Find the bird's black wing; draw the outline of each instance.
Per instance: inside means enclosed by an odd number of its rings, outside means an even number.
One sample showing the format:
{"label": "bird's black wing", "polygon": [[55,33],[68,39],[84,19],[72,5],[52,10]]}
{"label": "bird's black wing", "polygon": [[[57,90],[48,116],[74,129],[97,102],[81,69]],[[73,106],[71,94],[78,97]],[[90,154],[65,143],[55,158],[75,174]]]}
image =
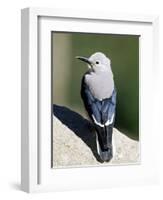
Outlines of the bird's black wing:
{"label": "bird's black wing", "polygon": [[102,106],[101,110],[103,123],[106,125],[108,120],[112,123],[110,124],[114,123],[115,116],[116,106],[116,89],[114,88],[113,92],[110,98],[107,98],[102,101]]}
{"label": "bird's black wing", "polygon": [[[116,92],[115,88],[114,90],[111,97],[109,98],[104,99],[101,101],[95,98],[92,94],[89,88],[85,82],[84,78],[84,76],[82,80],[81,91],[81,96],[83,100],[84,104],[89,116],[92,120],[94,122],[98,125],[104,126],[107,122],[112,120],[112,124],[114,121],[116,104]],[[112,119],[113,117],[113,121]]]}

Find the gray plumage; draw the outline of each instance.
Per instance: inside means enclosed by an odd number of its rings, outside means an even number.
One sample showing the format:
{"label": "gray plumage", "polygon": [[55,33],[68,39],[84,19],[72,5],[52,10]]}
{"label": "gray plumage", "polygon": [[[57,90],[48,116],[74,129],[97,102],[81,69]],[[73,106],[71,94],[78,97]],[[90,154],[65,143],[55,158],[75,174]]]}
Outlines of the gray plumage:
{"label": "gray plumage", "polygon": [[[90,72],[90,73],[85,75],[85,81],[93,95],[93,96],[99,100],[106,99],[104,98],[109,98],[112,94],[114,88],[114,84],[113,77],[110,76],[110,72],[107,72],[103,71],[101,72],[97,72],[99,73],[94,72]],[[106,87],[107,86],[109,87]]]}
{"label": "gray plumage", "polygon": [[[110,64],[110,60],[103,54],[99,52],[94,54],[89,58],[89,62],[94,63],[94,66],[89,70],[85,76],[85,81],[93,95],[93,96],[99,100],[106,99],[104,98],[109,98],[112,94],[114,87],[114,83],[113,76]],[[95,63],[98,62],[98,64]]]}
{"label": "gray plumage", "polygon": [[85,74],[83,77],[81,87],[81,96],[83,100],[86,109],[90,118],[94,125],[96,132],[97,149],[100,156],[103,161],[109,161],[113,157],[112,136],[113,128],[115,119],[116,99],[116,90],[114,84],[113,76],[111,68],[111,63],[109,59],[102,53],[99,52],[94,54],[88,59],[84,57],[76,57],[79,59],[88,63],[89,70]]}
{"label": "gray plumage", "polygon": [[89,60],[92,64],[93,62],[93,65],[91,69],[89,70],[85,76],[85,81],[93,95],[93,96],[99,100],[106,99],[104,98],[109,98],[112,94],[114,87],[114,83],[112,71],[110,65],[110,60],[103,54],[99,52],[94,54],[89,58]]}

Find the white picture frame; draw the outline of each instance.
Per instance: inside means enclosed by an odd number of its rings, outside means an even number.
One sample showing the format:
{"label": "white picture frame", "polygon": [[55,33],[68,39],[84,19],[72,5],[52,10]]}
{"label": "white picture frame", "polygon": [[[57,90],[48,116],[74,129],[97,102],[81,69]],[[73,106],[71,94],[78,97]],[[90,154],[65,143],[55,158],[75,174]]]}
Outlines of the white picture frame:
{"label": "white picture frame", "polygon": [[[21,83],[22,101],[22,108],[21,145],[21,186],[22,190],[28,192],[69,190],[73,189],[104,188],[118,186],[153,184],[158,183],[158,171],[159,149],[158,144],[159,138],[158,134],[156,110],[158,108],[156,100],[157,90],[155,96],[150,97],[150,89],[157,86],[158,52],[158,16],[142,16],[99,12],[71,10],[59,10],[43,8],[26,8],[22,9],[21,24],[21,43],[22,47],[21,52],[22,53],[21,60],[22,71],[21,75],[22,79]],[[50,86],[51,76],[50,31],[61,31],[103,33],[140,34],[142,35],[140,55],[140,98],[140,113],[141,155],[141,164],[137,165],[95,167],[56,169],[51,169],[51,99]],[[151,115],[149,115],[149,106],[155,103],[155,108],[150,108]],[[109,24],[113,30],[109,30]],[[155,142],[152,141],[155,137]]]}

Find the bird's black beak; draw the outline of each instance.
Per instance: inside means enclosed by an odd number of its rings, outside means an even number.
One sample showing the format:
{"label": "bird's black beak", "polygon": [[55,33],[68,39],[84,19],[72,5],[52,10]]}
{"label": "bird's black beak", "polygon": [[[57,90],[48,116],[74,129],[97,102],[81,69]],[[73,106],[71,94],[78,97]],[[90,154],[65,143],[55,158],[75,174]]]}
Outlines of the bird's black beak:
{"label": "bird's black beak", "polygon": [[80,56],[76,56],[76,58],[87,63],[88,64],[92,67],[92,63],[88,58]]}

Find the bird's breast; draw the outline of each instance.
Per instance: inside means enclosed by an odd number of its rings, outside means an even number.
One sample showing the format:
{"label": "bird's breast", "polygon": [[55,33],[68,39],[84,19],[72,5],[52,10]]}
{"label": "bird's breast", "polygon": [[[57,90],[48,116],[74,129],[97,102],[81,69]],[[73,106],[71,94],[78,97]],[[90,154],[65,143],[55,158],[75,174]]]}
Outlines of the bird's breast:
{"label": "bird's breast", "polygon": [[97,73],[86,74],[85,77],[85,82],[88,86],[92,94],[96,99],[101,100],[107,98],[109,98],[111,96],[114,89],[114,84],[113,75],[109,73],[103,72],[104,73],[95,74]]}

